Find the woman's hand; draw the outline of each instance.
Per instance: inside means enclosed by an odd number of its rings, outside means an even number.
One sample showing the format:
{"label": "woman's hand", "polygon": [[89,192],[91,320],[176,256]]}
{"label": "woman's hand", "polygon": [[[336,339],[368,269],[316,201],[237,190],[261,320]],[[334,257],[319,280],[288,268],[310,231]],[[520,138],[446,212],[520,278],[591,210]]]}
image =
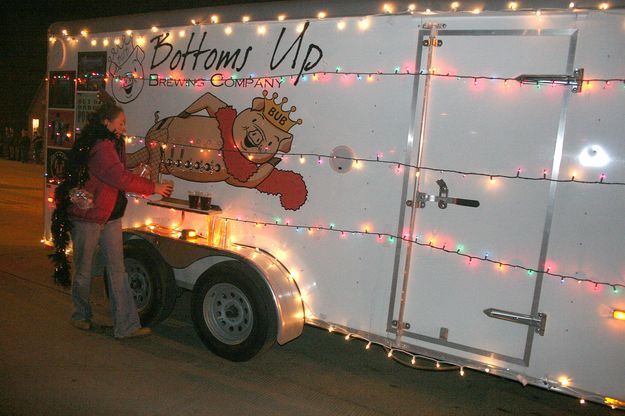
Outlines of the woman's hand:
{"label": "woman's hand", "polygon": [[154,193],[162,195],[164,197],[169,197],[171,194],[173,190],[173,184],[171,183],[155,183]]}

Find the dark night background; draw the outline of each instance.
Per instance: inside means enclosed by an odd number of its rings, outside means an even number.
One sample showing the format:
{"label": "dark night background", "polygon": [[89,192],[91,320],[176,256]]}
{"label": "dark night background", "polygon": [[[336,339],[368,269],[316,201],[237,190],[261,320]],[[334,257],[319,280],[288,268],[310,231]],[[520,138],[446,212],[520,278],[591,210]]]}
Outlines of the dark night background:
{"label": "dark night background", "polygon": [[84,0],[58,0],[38,1],[19,0],[15,1],[3,1],[0,7],[1,14],[0,21],[0,126],[9,125],[18,128],[27,127],[27,111],[40,83],[46,76],[47,31],[52,22],[77,20],[108,16],[124,15],[148,12],[255,2],[254,0],[227,1],[170,0],[131,1],[109,0],[102,1]]}

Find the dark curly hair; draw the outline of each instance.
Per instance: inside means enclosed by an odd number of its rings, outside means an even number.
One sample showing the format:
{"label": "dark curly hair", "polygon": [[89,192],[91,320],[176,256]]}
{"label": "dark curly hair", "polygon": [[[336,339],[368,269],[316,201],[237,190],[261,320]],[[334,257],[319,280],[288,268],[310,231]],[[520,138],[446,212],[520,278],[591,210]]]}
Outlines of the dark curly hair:
{"label": "dark curly hair", "polygon": [[88,122],[87,126],[92,125],[100,124],[104,124],[104,121],[107,120],[111,121],[115,119],[120,113],[123,113],[123,109],[114,102],[107,99],[104,99],[99,107],[88,116]]}

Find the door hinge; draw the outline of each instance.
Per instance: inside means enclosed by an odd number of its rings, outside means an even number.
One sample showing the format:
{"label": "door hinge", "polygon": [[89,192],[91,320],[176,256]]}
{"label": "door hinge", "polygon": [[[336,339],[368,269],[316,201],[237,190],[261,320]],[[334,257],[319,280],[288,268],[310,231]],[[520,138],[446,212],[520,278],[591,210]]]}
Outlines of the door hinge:
{"label": "door hinge", "polygon": [[443,46],[443,41],[437,38],[436,34],[439,29],[443,29],[448,25],[439,23],[428,22],[422,25],[422,28],[431,31],[430,36],[422,41],[422,46],[427,47],[431,46],[435,47],[439,47]]}
{"label": "door hinge", "polygon": [[435,38],[430,38],[432,39],[424,39],[422,43],[423,46],[426,47],[432,46],[435,47],[442,47],[443,45],[443,41],[439,39]]}
{"label": "door hinge", "polygon": [[490,308],[483,311],[488,317],[499,319],[530,326],[534,328],[536,333],[544,337],[547,315],[543,313],[539,313],[535,316],[506,311],[493,308]]}
{"label": "door hinge", "polygon": [[[404,322],[402,326],[404,330],[405,329],[410,329],[411,326],[410,323],[406,322]],[[391,325],[393,328],[397,328],[398,326],[398,320],[392,320]]]}

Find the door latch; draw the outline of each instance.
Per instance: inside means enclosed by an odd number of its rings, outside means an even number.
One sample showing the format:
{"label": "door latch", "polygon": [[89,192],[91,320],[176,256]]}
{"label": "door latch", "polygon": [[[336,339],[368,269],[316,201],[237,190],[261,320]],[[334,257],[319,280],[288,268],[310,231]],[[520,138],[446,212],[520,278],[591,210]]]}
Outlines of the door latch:
{"label": "door latch", "polygon": [[424,208],[427,202],[437,202],[438,207],[441,209],[446,209],[449,204],[454,204],[464,206],[477,208],[480,204],[480,202],[476,200],[449,197],[449,190],[444,180],[440,179],[436,182],[439,186],[439,192],[438,196],[419,192],[417,194],[417,200],[415,201],[410,200],[406,201],[406,205],[410,207],[416,206],[418,208]]}
{"label": "door latch", "polygon": [[535,316],[512,312],[491,308],[482,311],[489,317],[504,320],[515,323],[527,325],[534,328],[536,333],[544,337],[547,315],[543,313],[539,313]]}
{"label": "door latch", "polygon": [[516,81],[522,84],[547,85],[571,85],[572,87],[571,91],[575,93],[582,93],[584,68],[574,69],[573,75],[535,75],[523,74],[515,78]]}

